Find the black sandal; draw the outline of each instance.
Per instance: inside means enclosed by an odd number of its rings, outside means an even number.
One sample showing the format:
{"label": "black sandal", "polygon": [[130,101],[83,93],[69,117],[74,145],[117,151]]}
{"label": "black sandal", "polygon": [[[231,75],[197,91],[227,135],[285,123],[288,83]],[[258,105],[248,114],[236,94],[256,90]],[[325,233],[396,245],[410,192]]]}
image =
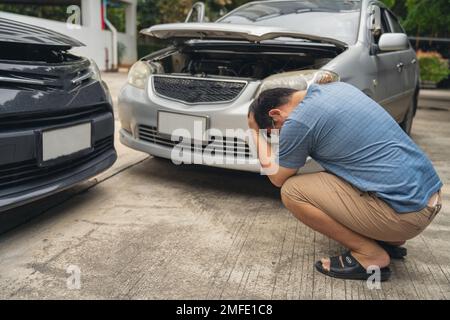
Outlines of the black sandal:
{"label": "black sandal", "polygon": [[380,246],[387,252],[391,259],[397,259],[399,260],[404,259],[405,256],[407,256],[407,250],[405,247],[397,246],[386,243],[387,242],[376,240],[377,244]]}
{"label": "black sandal", "polygon": [[[326,270],[323,266],[321,261],[317,261],[315,264],[315,268],[320,272],[328,276],[336,278],[354,280],[367,280],[373,273],[369,272],[352,256],[350,250],[340,256],[330,257],[330,271]],[[389,267],[385,267],[380,269],[380,280],[385,281],[389,279],[391,275],[391,271]]]}

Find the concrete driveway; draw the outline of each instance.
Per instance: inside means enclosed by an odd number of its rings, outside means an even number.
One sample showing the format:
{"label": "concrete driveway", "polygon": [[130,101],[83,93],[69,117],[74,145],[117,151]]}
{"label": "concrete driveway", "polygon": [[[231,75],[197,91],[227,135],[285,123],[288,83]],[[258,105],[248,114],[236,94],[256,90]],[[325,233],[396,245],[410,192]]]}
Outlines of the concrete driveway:
{"label": "concrete driveway", "polygon": [[[55,196],[1,215],[0,222],[4,228],[16,221],[33,218],[18,227],[0,236],[0,298],[34,298],[129,299],[133,298],[156,299],[248,298],[269,299],[450,299],[450,188],[450,111],[420,109],[413,128],[413,137],[432,159],[444,183],[444,207],[431,226],[421,236],[407,243],[409,254],[405,261],[397,261],[392,264],[393,278],[379,289],[370,290],[365,283],[339,280],[328,278],[314,271],[313,264],[317,259],[343,250],[336,243],[308,229],[291,216],[279,200],[279,191],[270,185],[266,178],[258,175],[196,166],[175,166],[169,161],[156,159],[122,146],[116,141],[120,159],[112,169],[96,178]],[[104,74],[115,96],[126,78],[126,74]]]}

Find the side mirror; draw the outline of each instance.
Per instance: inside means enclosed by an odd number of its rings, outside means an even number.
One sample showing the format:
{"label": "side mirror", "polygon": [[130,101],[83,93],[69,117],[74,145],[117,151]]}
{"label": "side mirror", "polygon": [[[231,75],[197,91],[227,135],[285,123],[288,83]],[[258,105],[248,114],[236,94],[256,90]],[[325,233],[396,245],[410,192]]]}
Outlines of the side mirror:
{"label": "side mirror", "polygon": [[197,2],[193,4],[187,16],[185,22],[190,22],[190,21],[195,11],[197,14],[196,21],[194,22],[203,22],[205,18],[205,4],[202,2]]}
{"label": "side mirror", "polygon": [[382,34],[379,40],[378,45],[379,50],[383,52],[394,51],[399,51],[408,49],[409,45],[409,43],[407,35],[402,33],[384,33],[386,34]]}

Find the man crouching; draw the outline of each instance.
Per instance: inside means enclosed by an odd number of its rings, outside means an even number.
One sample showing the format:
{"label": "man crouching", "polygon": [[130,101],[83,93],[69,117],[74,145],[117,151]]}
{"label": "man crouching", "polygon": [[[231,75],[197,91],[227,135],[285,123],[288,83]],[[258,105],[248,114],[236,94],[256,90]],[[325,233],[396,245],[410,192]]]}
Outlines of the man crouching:
{"label": "man crouching", "polygon": [[[346,83],[337,82],[326,84],[313,84],[305,91],[281,88],[264,91],[250,106],[247,123],[253,131],[261,166],[266,170],[272,183],[281,189],[281,197],[284,204],[299,220],[311,228],[339,242],[350,250],[340,256],[322,259],[314,264],[317,270],[331,277],[366,280],[372,275],[366,271],[374,266],[380,269],[381,281],[388,280],[391,274],[389,267],[391,258],[403,258],[406,254],[406,249],[400,246],[421,233],[432,221],[441,208],[440,191],[442,184],[430,160],[384,109],[358,89]],[[273,154],[271,146],[260,132],[260,128],[269,132],[274,129],[280,130],[278,155]],[[296,175],[298,169],[305,165],[308,155],[324,168],[324,172]]]}

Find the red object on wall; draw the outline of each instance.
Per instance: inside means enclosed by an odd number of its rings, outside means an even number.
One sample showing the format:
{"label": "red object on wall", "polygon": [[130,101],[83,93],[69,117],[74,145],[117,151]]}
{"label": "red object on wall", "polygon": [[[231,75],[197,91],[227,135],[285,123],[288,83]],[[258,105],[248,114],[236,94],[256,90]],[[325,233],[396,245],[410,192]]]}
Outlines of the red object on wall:
{"label": "red object on wall", "polygon": [[100,0],[101,2],[101,27],[103,31],[104,29],[105,31],[106,27],[104,19],[104,0]]}

